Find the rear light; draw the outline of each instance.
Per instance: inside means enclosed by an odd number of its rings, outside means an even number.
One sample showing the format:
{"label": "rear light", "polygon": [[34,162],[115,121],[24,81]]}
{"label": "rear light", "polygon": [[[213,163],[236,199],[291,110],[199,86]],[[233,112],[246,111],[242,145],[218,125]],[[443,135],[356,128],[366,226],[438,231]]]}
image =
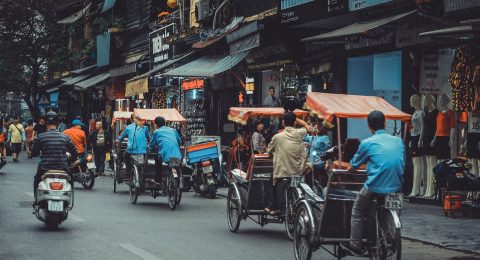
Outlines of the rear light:
{"label": "rear light", "polygon": [[88,162],[91,162],[93,159],[93,155],[92,154],[88,154],[86,158],[87,163]]}
{"label": "rear light", "polygon": [[62,190],[63,188],[63,183],[59,182],[51,182],[50,185],[51,190]]}
{"label": "rear light", "polygon": [[200,164],[204,167],[212,165],[211,164],[211,162],[209,161],[204,161]]}

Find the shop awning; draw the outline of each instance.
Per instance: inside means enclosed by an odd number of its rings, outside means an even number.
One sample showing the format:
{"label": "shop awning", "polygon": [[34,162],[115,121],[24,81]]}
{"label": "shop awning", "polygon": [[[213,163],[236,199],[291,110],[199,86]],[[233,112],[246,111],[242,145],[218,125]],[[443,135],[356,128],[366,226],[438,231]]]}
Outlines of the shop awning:
{"label": "shop awning", "polygon": [[91,6],[91,3],[86,6],[86,7],[71,15],[57,22],[57,23],[64,24],[74,23],[75,22],[86,15],[88,12]]}
{"label": "shop awning", "polygon": [[114,111],[113,120],[113,121],[118,120],[126,120],[130,119],[133,112],[127,111]]}
{"label": "shop awning", "polygon": [[71,73],[74,74],[82,74],[84,72],[94,68],[95,66],[96,68],[96,65],[93,65],[85,67],[75,70],[69,72]]}
{"label": "shop awning", "polygon": [[448,36],[459,35],[467,33],[471,33],[475,31],[473,26],[471,25],[464,25],[460,26],[457,26],[445,28],[437,30],[429,31],[420,33],[419,36],[423,37],[440,36]]}
{"label": "shop awning", "polygon": [[380,97],[374,96],[365,96],[341,94],[330,94],[324,93],[312,92],[307,94],[306,107],[314,113],[330,122],[332,121],[334,117],[347,118],[366,118],[371,111],[376,110],[383,112],[385,114],[385,118],[389,120],[397,120],[408,121],[411,119],[411,115],[403,112]]}
{"label": "shop awning", "polygon": [[51,88],[44,90],[48,93],[55,92],[59,90],[59,86]]}
{"label": "shop awning", "polygon": [[74,84],[75,86],[81,90],[84,90],[109,78],[110,76],[111,75],[107,72],[105,72],[95,76],[79,82]]}
{"label": "shop awning", "polygon": [[[279,117],[283,116],[285,112],[284,108],[278,107],[231,107],[228,117],[229,120],[241,124],[246,125],[249,119],[253,118],[262,117]],[[309,114],[309,112],[297,109],[293,112],[299,117],[303,117]]]}
{"label": "shop awning", "polygon": [[302,42],[317,41],[323,41],[331,39],[338,38],[360,34],[363,34],[371,30],[387,24],[398,20],[405,17],[413,14],[417,12],[417,10],[412,11],[393,16],[388,17],[372,21],[361,22],[352,24],[342,28],[326,33],[311,37],[302,39]]}
{"label": "shop awning", "polygon": [[88,74],[86,75],[81,75],[74,77],[60,85],[65,86],[72,85],[80,81],[81,81],[91,75]]}
{"label": "shop awning", "polygon": [[191,62],[182,66],[162,74],[162,76],[177,77],[204,77],[206,78],[213,77],[217,74],[224,72],[234,67],[247,57],[250,51],[246,51],[238,53],[232,55],[212,57],[210,56],[205,56]]}
{"label": "shop awning", "polygon": [[110,69],[109,73],[111,77],[117,77],[134,73],[136,72],[136,63],[131,63],[133,64],[128,64],[121,67]]}
{"label": "shop awning", "polygon": [[164,118],[166,121],[171,122],[187,122],[187,120],[175,109],[135,109],[134,112],[138,117],[144,120],[153,121],[154,121],[156,117],[160,116]]}

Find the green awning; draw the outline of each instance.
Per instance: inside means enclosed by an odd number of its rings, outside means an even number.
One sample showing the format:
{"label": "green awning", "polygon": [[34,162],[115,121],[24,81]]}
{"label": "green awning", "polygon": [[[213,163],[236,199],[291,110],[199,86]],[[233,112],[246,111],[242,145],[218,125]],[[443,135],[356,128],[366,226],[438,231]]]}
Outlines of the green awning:
{"label": "green awning", "polygon": [[88,75],[81,75],[74,77],[67,81],[60,85],[66,86],[71,85],[72,85],[86,78],[91,75],[86,74]]}
{"label": "green awning", "polygon": [[74,84],[77,89],[84,90],[105,80],[109,78],[110,76],[111,75],[107,72],[103,73],[102,73],[95,76],[79,82]]}
{"label": "green awning", "polygon": [[247,57],[250,51],[246,51],[238,53],[232,55],[211,57],[213,56],[205,56],[172,70],[165,73],[161,74],[162,76],[173,77],[202,77],[206,78],[213,77],[218,74],[226,71],[234,67]]}

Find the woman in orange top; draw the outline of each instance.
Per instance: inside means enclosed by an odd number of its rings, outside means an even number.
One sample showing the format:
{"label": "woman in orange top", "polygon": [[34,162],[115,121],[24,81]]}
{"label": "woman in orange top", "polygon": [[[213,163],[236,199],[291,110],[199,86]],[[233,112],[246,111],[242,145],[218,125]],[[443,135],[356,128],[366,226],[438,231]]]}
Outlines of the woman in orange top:
{"label": "woman in orange top", "polygon": [[26,140],[25,143],[26,152],[28,156],[29,160],[30,159],[32,158],[31,153],[31,145],[33,138],[33,120],[29,119],[27,123],[27,127],[25,129]]}

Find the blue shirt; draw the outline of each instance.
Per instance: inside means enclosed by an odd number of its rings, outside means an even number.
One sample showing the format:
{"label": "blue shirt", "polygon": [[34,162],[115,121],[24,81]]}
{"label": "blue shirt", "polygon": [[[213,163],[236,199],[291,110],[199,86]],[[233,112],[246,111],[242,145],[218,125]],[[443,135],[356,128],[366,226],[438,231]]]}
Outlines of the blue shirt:
{"label": "blue shirt", "polygon": [[148,127],[144,126],[144,127],[137,126],[134,122],[126,127],[123,133],[118,139],[121,143],[125,137],[128,137],[128,141],[127,152],[131,154],[147,154],[147,142],[150,138]]}
{"label": "blue shirt", "polygon": [[359,168],[362,164],[366,163],[367,180],[363,186],[369,191],[381,194],[399,192],[403,182],[403,177],[405,165],[405,148],[402,140],[399,138],[386,133],[385,130],[378,130],[374,135],[362,141],[357,152],[354,156],[350,163],[355,168]]}
{"label": "blue shirt", "polygon": [[329,138],[327,135],[315,136],[311,136],[309,135],[304,138],[304,142],[308,142],[310,144],[309,159],[310,163],[315,166],[321,166],[325,164],[325,162],[321,160],[320,159],[321,154],[322,155],[331,148],[331,146]]}
{"label": "blue shirt", "polygon": [[168,127],[164,126],[154,131],[153,135],[152,140],[149,146],[150,149],[158,148],[158,152],[159,158],[161,158],[163,162],[168,163],[171,158],[177,158],[180,160],[182,159],[182,155],[180,149],[180,145],[181,141],[180,137],[178,133],[175,129]]}

